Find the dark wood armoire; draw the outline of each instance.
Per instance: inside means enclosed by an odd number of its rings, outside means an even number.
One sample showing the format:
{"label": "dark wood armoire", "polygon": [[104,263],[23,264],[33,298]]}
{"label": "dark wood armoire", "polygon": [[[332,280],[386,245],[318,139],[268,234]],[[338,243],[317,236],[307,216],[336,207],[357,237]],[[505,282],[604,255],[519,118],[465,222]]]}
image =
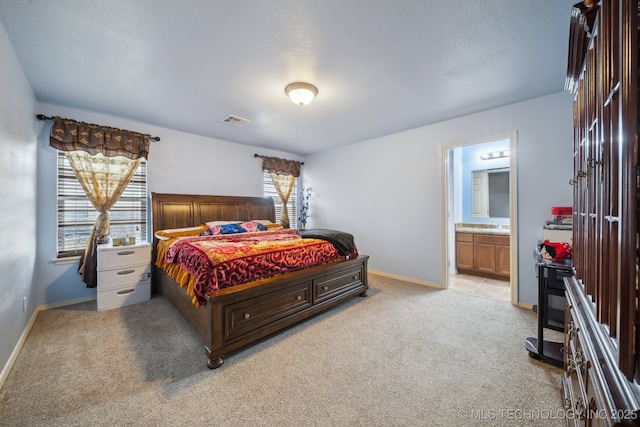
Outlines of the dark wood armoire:
{"label": "dark wood armoire", "polygon": [[640,425],[640,337],[638,297],[639,217],[640,175],[638,169],[638,60],[639,56],[638,31],[639,0],[587,0],[574,5],[570,19],[569,51],[566,89],[574,94],[574,176],[570,183],[573,187],[573,265],[576,275],[565,279],[566,291],[563,390],[569,425]]}

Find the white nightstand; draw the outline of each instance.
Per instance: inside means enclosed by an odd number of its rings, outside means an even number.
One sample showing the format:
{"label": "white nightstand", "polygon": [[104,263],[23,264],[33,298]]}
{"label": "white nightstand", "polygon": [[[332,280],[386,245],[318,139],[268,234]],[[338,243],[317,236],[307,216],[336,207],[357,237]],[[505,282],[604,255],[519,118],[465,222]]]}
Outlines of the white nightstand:
{"label": "white nightstand", "polygon": [[151,255],[151,244],[147,242],[142,242],[134,245],[124,246],[114,246],[107,244],[97,245],[97,311],[105,310],[142,302],[150,299],[151,279],[150,267]]}

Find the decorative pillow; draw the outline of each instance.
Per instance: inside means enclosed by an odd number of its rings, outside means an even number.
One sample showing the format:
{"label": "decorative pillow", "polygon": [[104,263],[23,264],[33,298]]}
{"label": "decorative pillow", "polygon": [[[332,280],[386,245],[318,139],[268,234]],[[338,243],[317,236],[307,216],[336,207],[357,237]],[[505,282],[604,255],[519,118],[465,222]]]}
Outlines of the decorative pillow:
{"label": "decorative pillow", "polygon": [[234,224],[240,223],[243,221],[237,220],[233,221],[214,221],[206,222],[205,224],[209,227],[213,227],[221,225]]}
{"label": "decorative pillow", "polygon": [[253,222],[257,222],[261,224],[266,226],[270,224],[274,224],[272,221],[268,220],[257,220],[255,219],[251,221]]}
{"label": "decorative pillow", "polygon": [[209,227],[205,234],[209,235],[228,234],[232,234],[243,233],[248,231],[242,227],[237,223],[232,223],[230,224],[224,224],[213,226],[214,227]]}
{"label": "decorative pillow", "polygon": [[267,231],[267,227],[259,222],[255,221],[248,221],[250,222],[245,222],[240,224],[240,226],[249,232],[263,231]]}
{"label": "decorative pillow", "polygon": [[270,223],[272,224],[265,224],[265,227],[269,230],[274,230],[283,229],[284,227],[280,224]]}
{"label": "decorative pillow", "polygon": [[171,238],[186,236],[195,236],[199,235],[207,230],[208,228],[205,224],[195,227],[190,227],[174,229],[170,229],[160,230],[155,232],[155,236],[160,240],[167,240]]}
{"label": "decorative pillow", "polygon": [[233,234],[246,232],[246,230],[238,224],[227,224],[225,225],[220,225],[220,234]]}

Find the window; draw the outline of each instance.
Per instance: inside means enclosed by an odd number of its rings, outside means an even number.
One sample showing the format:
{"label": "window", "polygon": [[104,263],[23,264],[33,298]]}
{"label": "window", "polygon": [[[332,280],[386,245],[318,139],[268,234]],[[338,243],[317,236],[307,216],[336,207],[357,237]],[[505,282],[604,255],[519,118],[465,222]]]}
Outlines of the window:
{"label": "window", "polygon": [[[57,215],[57,228],[58,232],[57,253],[58,258],[75,256],[83,254],[95,220],[99,215],[86,195],[75,175],[64,152],[58,150]],[[147,193],[147,185],[146,162],[142,159],[133,177],[118,201],[109,212],[110,236],[135,236],[136,241],[146,241]]]}
{"label": "window", "polygon": [[[276,216],[276,222],[280,223],[282,215],[282,208],[283,204],[274,185],[269,172],[263,170],[263,192],[265,197],[272,197],[274,201]],[[297,186],[297,180],[295,181],[287,206],[289,216],[289,220],[291,228],[297,228],[297,219],[298,215],[297,200],[298,193]]]}

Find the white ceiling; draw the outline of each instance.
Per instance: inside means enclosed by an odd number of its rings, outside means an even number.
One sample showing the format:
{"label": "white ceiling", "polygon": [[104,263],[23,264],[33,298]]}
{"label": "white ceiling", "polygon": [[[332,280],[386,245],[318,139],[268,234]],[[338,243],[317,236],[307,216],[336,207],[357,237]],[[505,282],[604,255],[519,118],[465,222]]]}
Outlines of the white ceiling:
{"label": "white ceiling", "polygon": [[[571,7],[578,0],[115,0],[0,0],[0,17],[39,102],[98,112],[213,138],[304,155],[562,91],[567,63],[568,30]],[[316,85],[320,93],[310,105],[301,108],[284,96],[285,85],[300,80]],[[229,113],[251,120],[244,127],[235,127],[221,122]]]}

